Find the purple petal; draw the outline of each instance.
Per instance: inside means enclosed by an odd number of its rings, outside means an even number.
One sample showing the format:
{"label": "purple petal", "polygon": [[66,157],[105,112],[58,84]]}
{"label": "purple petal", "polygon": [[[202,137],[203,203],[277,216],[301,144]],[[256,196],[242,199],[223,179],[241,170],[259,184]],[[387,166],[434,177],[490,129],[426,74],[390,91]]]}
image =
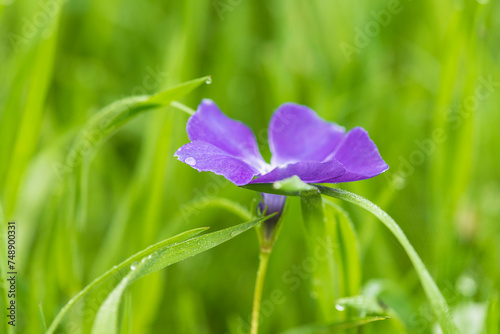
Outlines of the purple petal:
{"label": "purple petal", "polygon": [[356,127],[348,132],[336,151],[332,154],[334,158],[343,164],[346,170],[345,174],[339,177],[326,181],[329,183],[337,183],[354,181],[366,179],[376,176],[387,170],[389,167],[381,157],[377,148],[373,141],[369,137],[367,132],[362,127]]}
{"label": "purple petal", "polygon": [[250,165],[262,170],[266,164],[259,151],[254,134],[247,126],[240,122],[231,119],[222,113],[215,103],[209,99],[204,99],[193,116],[190,117],[187,124],[187,130],[188,136],[191,141],[195,141],[200,140],[211,144],[226,152],[230,155],[243,161]]}
{"label": "purple petal", "polygon": [[284,205],[286,198],[286,196],[266,193],[262,193],[263,199],[264,200],[259,203],[259,208],[262,213],[266,210],[266,215],[268,215],[272,214],[276,212],[278,213],[277,217],[279,217],[281,214],[283,210]]}
{"label": "purple petal", "polygon": [[185,145],[178,149],[174,155],[181,161],[200,171],[210,171],[216,174],[221,175],[233,183],[238,186],[247,184],[251,181],[253,177],[259,173],[257,169],[241,160],[231,155],[219,148],[209,143],[201,141],[195,141]]}
{"label": "purple petal", "polygon": [[286,196],[264,193],[262,193],[263,200],[259,204],[260,213],[264,213],[268,215],[275,213],[277,213],[276,215],[266,220],[263,225],[264,231],[264,236],[266,240],[270,240],[272,238],[274,230],[283,212],[284,206],[286,200]]}
{"label": "purple petal", "polygon": [[295,175],[299,176],[302,181],[310,183],[322,183],[327,180],[341,176],[345,173],[345,168],[337,160],[333,159],[325,162],[307,161],[289,164],[282,167],[278,167],[266,174],[259,177],[251,182],[249,183],[271,183],[288,178]]}
{"label": "purple petal", "polygon": [[329,123],[320,118],[314,111],[304,106],[292,103],[285,103],[278,108],[273,115],[269,127],[269,143],[272,154],[271,164],[274,166],[301,161],[324,161],[336,148],[341,141],[345,132],[344,128],[333,123]]}

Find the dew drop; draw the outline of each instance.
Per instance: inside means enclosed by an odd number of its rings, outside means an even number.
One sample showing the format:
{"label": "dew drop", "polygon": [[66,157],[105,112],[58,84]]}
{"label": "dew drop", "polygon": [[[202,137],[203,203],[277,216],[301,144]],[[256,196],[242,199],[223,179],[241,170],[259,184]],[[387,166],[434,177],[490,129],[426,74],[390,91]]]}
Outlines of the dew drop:
{"label": "dew drop", "polygon": [[238,231],[234,231],[232,232],[231,233],[231,237],[233,237],[241,233]]}
{"label": "dew drop", "polygon": [[189,165],[192,166],[194,166],[196,164],[196,160],[192,157],[187,157],[189,158],[186,158],[184,162]]}
{"label": "dew drop", "polygon": [[206,82],[205,80],[206,84],[211,84],[212,83],[212,79],[210,75],[206,80]]}
{"label": "dew drop", "polygon": [[148,259],[151,259],[152,257],[152,255],[150,255],[149,254]]}
{"label": "dew drop", "polygon": [[138,262],[136,261],[132,263],[130,267],[130,268],[132,271],[136,269],[137,267]]}
{"label": "dew drop", "polygon": [[335,307],[338,311],[344,311],[345,309],[345,307],[339,304],[336,304]]}

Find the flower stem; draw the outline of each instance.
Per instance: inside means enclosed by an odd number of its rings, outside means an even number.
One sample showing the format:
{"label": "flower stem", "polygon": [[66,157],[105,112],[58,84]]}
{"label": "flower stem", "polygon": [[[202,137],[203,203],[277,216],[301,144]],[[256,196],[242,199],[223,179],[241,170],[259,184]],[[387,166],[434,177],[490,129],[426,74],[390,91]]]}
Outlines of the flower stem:
{"label": "flower stem", "polygon": [[261,248],[259,259],[259,265],[257,273],[254,295],[252,312],[251,327],[250,334],[257,334],[258,332],[259,322],[260,308],[265,278],[268,265],[269,259],[271,252],[271,248]]}
{"label": "flower stem", "polygon": [[171,106],[176,108],[187,113],[187,114],[192,115],[195,113],[195,110],[177,101],[172,101],[170,104]]}

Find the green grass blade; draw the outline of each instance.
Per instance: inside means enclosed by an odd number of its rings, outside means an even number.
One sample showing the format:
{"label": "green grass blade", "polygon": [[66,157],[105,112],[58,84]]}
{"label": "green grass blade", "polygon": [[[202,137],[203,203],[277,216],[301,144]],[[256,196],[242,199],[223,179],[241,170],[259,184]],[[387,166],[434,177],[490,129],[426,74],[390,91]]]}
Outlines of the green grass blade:
{"label": "green grass blade", "polygon": [[99,277],[94,280],[68,302],[57,315],[46,333],[54,333],[63,318],[71,308],[73,306],[95,287],[125,268],[129,268],[131,264],[153,253],[159,249],[161,249],[169,245],[182,242],[193,237],[202,232],[207,230],[209,228],[205,227],[203,228],[199,228],[184,232],[180,234],[151,246],[133,255],[118,265],[112,268]]}
{"label": "green grass blade", "polygon": [[338,246],[334,254],[335,261],[339,270],[338,275],[341,282],[339,286],[341,297],[348,296],[353,296],[359,293],[361,285],[361,271],[360,254],[358,238],[353,224],[348,213],[341,207],[327,198],[323,199],[325,205],[325,215],[330,218],[332,222],[329,233],[334,237]]}
{"label": "green grass blade", "polygon": [[38,307],[39,310],[40,324],[41,331],[42,333],[46,333],[47,331],[47,326],[41,302],[39,302]]}
{"label": "green grass blade", "polygon": [[391,231],[401,244],[405,250],[414,266],[423,286],[426,295],[444,333],[459,333],[457,327],[453,321],[447,304],[444,298],[424,264],[400,227],[387,213],[371,202],[360,196],[341,189],[335,189],[322,186],[317,186],[322,194],[350,202],[359,206],[369,211],[382,221],[387,228]]}
{"label": "green grass blade", "polygon": [[222,230],[205,235],[180,243],[165,245],[151,253],[146,257],[142,257],[140,262],[132,264],[130,272],[118,285],[107,298],[101,306],[98,312],[92,329],[92,333],[118,333],[118,319],[119,307],[122,295],[126,288],[134,281],[149,274],[173,264],[208,250],[225,242],[246,231],[267,218],[260,218],[255,220],[237,225],[233,227]]}
{"label": "green grass blade", "polygon": [[[343,200],[357,205],[365,209],[373,214],[383,222],[385,226],[389,229],[402,245],[416,270],[422,284],[424,291],[433,311],[436,315],[439,323],[444,333],[459,333],[455,323],[454,323],[446,301],[437,286],[426,267],[400,227],[388,214],[373,203],[362,197],[353,193],[344,190],[331,188],[319,185],[316,185],[317,189],[324,195]],[[255,187],[253,185],[244,187],[252,190],[265,191],[281,195],[296,196],[301,192],[296,188],[281,188],[271,184],[262,184]],[[305,187],[300,185],[297,187]]]}
{"label": "green grass blade", "polygon": [[499,298],[498,293],[495,293],[490,299],[485,319],[484,330],[484,334],[495,333],[500,333],[500,315]]}
{"label": "green grass blade", "polygon": [[306,231],[306,240],[310,256],[314,256],[316,249],[322,245],[322,248],[326,248],[326,255],[319,264],[316,270],[312,271],[312,286],[313,294],[319,305],[318,320],[323,321],[331,321],[335,320],[336,311],[334,307],[334,302],[338,294],[335,290],[336,283],[336,268],[334,256],[333,245],[335,241],[329,233],[328,228],[333,223],[330,216],[326,217],[320,192],[306,192],[306,195],[301,196],[301,205],[304,227]]}
{"label": "green grass blade", "polygon": [[71,160],[71,165],[78,166],[81,164],[81,159],[85,156],[92,156],[104,141],[120,127],[141,113],[149,109],[167,106],[175,100],[183,97],[199,86],[205,83],[208,77],[202,77],[173,87],[156,94],[149,96],[136,96],[130,97],[117,101],[106,107],[96,114],[83,128],[75,142],[67,158]]}

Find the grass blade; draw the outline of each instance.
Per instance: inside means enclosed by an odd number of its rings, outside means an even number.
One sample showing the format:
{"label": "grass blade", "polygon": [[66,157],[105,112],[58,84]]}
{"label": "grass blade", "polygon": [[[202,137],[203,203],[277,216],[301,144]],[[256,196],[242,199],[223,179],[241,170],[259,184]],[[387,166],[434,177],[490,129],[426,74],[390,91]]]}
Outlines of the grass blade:
{"label": "grass blade", "polygon": [[47,331],[47,334],[54,333],[63,318],[71,308],[73,306],[96,286],[110,278],[125,268],[129,268],[131,264],[160,249],[172,244],[181,242],[193,237],[202,232],[207,230],[209,228],[205,227],[203,228],[199,228],[184,232],[180,234],[151,246],[135,254],[116,266],[115,266],[93,281],[88,285],[68,302],[57,315]]}
{"label": "grass blade", "polygon": [[117,101],[106,107],[99,112],[91,119],[88,122],[81,131],[68,155],[66,163],[71,163],[68,167],[80,165],[83,157],[87,156],[91,157],[104,142],[120,127],[141,113],[149,109],[167,106],[175,100],[183,97],[199,86],[205,83],[208,77],[202,77],[173,87],[156,94],[149,96],[136,96],[130,97]]}
{"label": "grass blade", "polygon": [[382,221],[387,228],[391,231],[401,244],[405,250],[414,266],[422,284],[428,300],[432,308],[438,319],[440,326],[444,333],[459,333],[459,332],[452,318],[446,302],[444,298],[424,264],[400,227],[387,213],[371,202],[364,198],[348,191],[321,186],[317,186],[321,193],[327,196],[344,200],[357,205],[369,211]]}
{"label": "grass blade", "polygon": [[40,324],[41,331],[42,333],[46,333],[47,331],[47,326],[41,302],[39,302],[38,307],[39,310]]}
{"label": "grass blade", "polygon": [[142,257],[140,261],[132,264],[130,272],[118,285],[107,298],[101,306],[98,312],[92,329],[92,333],[118,333],[118,319],[119,307],[122,295],[126,288],[134,281],[149,274],[173,264],[203,252],[229,240],[251,228],[265,219],[264,217],[229,228],[198,237],[180,243],[165,245],[151,253],[146,257]]}

